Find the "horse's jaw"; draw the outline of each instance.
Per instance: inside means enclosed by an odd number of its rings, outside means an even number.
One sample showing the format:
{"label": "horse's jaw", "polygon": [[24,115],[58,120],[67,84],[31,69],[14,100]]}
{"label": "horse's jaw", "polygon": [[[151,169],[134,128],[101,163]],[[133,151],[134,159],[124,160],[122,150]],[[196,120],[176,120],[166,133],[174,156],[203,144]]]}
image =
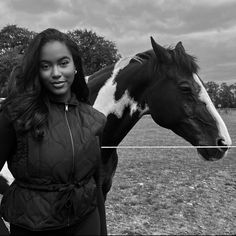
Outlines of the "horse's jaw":
{"label": "horse's jaw", "polygon": [[[184,129],[180,127],[172,129],[171,130],[176,134],[181,137],[188,142],[193,146],[196,147],[198,153],[204,160],[209,161],[216,161],[221,159],[222,158],[226,157],[227,154],[230,147],[230,146],[225,143],[221,139],[216,136],[207,139],[205,135],[204,134],[200,134],[200,132],[193,131],[192,129],[188,128],[189,129]],[[198,135],[194,135],[192,134],[197,134],[198,132]]]}

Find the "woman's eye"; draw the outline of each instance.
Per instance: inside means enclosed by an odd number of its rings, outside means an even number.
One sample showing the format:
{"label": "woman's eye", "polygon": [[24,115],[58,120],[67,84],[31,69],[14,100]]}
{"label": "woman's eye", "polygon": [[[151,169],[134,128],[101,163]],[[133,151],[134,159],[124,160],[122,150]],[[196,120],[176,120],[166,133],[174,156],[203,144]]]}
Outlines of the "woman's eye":
{"label": "woman's eye", "polygon": [[41,69],[45,70],[49,69],[49,65],[47,64],[41,64],[40,67]]}
{"label": "woman's eye", "polygon": [[70,62],[67,60],[63,60],[65,61],[61,61],[60,64],[61,66],[65,66]]}

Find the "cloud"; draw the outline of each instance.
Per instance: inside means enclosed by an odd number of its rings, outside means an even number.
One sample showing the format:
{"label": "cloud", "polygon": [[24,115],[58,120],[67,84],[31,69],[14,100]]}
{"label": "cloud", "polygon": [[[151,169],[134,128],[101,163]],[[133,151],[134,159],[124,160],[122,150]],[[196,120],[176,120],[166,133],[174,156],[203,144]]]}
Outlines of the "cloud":
{"label": "cloud", "polygon": [[1,0],[0,5],[0,27],[4,27],[7,24],[16,24],[21,27],[24,27],[37,32],[49,27],[57,28],[64,31],[76,29],[89,29],[106,38],[115,42],[119,51],[123,55],[131,55],[151,48],[150,36],[154,37],[158,43],[165,46],[174,45],[179,41],[182,41],[187,51],[191,54],[197,56],[201,68],[201,72],[209,80],[213,79],[219,81],[223,78],[230,79],[236,74],[236,69],[234,65],[236,58],[235,54],[236,48],[235,44],[236,40],[236,18],[235,14],[236,4],[235,0],[150,0],[146,1],[140,0],[128,0],[124,1],[118,0],[49,0]]}
{"label": "cloud", "polygon": [[63,5],[62,1],[54,0],[49,0],[51,1],[46,0],[42,0],[38,1],[34,0],[10,0],[12,1],[8,1],[9,8],[16,11],[22,12],[33,15],[38,14],[42,14],[49,12],[55,12],[59,10]]}

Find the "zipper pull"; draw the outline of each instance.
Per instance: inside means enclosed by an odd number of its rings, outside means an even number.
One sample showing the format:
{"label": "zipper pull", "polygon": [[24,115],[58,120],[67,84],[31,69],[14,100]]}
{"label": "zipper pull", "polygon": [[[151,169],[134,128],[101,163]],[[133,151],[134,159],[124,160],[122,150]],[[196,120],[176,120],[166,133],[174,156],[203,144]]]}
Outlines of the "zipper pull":
{"label": "zipper pull", "polygon": [[65,110],[67,113],[68,109],[68,104],[65,104]]}

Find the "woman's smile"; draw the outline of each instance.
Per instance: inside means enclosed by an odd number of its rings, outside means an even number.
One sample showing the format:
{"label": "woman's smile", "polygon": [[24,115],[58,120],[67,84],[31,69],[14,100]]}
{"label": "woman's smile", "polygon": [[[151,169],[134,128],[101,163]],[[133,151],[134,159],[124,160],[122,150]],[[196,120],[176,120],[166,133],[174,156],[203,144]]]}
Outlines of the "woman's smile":
{"label": "woman's smile", "polygon": [[65,86],[66,82],[67,81],[55,81],[51,83],[53,86],[54,87],[57,89],[63,88]]}

